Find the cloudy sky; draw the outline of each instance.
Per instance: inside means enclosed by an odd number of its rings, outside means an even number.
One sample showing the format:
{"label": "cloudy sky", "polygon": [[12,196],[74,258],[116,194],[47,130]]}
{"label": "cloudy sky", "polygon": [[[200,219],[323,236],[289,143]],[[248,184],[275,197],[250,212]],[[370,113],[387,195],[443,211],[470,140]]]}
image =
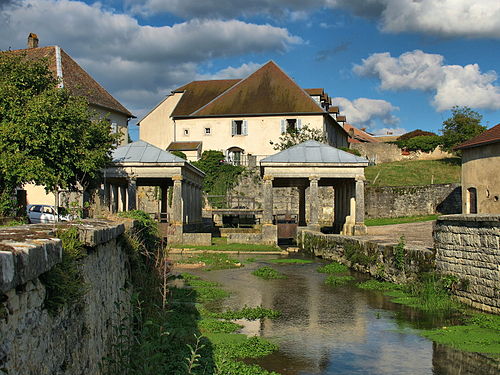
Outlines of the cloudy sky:
{"label": "cloudy sky", "polygon": [[[340,107],[350,123],[378,134],[391,130],[397,133],[419,128],[438,132],[453,106],[469,106],[483,114],[483,124],[490,127],[500,122],[500,82],[496,79],[500,68],[500,0],[243,0],[104,0],[99,2],[64,0],[0,0],[0,50],[25,48],[27,35],[32,31],[38,34],[41,46],[58,44],[140,119],[174,88],[196,79],[225,78],[243,78],[268,60],[274,60],[303,88],[323,87]],[[137,139],[137,129],[132,126],[132,138]]]}

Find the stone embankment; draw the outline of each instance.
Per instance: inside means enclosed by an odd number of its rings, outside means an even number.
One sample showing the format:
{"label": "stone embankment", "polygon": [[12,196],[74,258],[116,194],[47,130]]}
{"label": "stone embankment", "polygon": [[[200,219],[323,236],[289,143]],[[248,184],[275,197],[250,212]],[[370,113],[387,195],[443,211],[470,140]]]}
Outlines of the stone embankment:
{"label": "stone embankment", "polygon": [[499,314],[500,310],[500,215],[449,215],[440,217],[436,223],[434,233],[436,253],[436,267],[439,272],[456,276],[463,281],[460,288],[454,292],[461,301],[479,309]]}
{"label": "stone embankment", "polygon": [[86,293],[82,302],[71,306],[65,306],[57,314],[50,314],[46,307],[47,290],[40,277],[62,261],[63,251],[61,240],[55,238],[56,230],[63,229],[69,225],[36,225],[2,228],[0,233],[0,368],[10,374],[35,374],[39,375],[76,374],[99,374],[102,358],[110,353],[115,334],[114,330],[130,309],[131,290],[126,286],[129,277],[127,256],[118,238],[133,222],[121,223],[92,220],[77,224],[80,240],[85,246],[87,254],[81,261],[80,267],[86,289]]}

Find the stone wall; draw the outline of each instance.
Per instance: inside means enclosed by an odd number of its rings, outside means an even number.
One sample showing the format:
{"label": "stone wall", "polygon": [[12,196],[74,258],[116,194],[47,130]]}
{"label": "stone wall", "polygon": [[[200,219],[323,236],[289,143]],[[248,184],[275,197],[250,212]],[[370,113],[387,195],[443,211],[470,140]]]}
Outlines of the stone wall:
{"label": "stone wall", "polygon": [[19,227],[3,228],[0,233],[0,369],[5,369],[8,374],[39,375],[63,375],[100,374],[100,365],[104,356],[109,355],[114,336],[114,327],[118,326],[120,320],[130,309],[130,289],[127,285],[128,275],[128,263],[126,253],[117,239],[125,231],[125,224],[92,220],[78,224],[80,238],[86,247],[88,254],[81,262],[80,266],[87,289],[83,302],[76,305],[63,307],[59,313],[52,315],[44,307],[46,289],[38,277],[62,260],[62,243],[55,236],[53,225],[34,225]]}
{"label": "stone wall", "polygon": [[359,151],[363,157],[366,157],[371,163],[376,164],[407,160],[435,160],[452,157],[455,155],[442,151],[438,146],[434,151],[430,152],[415,151],[403,152],[396,144],[380,142],[378,143],[356,143],[350,144],[350,147]]}
{"label": "stone wall", "polygon": [[500,314],[500,215],[449,215],[438,218],[434,230],[434,234],[436,253],[436,269],[442,273],[456,276],[462,281],[460,288],[453,291],[461,301],[481,310]]}
{"label": "stone wall", "polygon": [[341,235],[327,234],[305,230],[301,230],[299,237],[300,246],[314,255],[322,258],[337,261],[357,271],[367,273],[374,277],[392,282],[403,283],[416,278],[420,273],[431,271],[434,267],[434,252],[430,249],[405,246],[402,250],[397,244],[372,242],[358,237],[350,237]]}
{"label": "stone wall", "polygon": [[381,187],[365,186],[365,214],[367,218],[396,217],[426,215],[439,213],[444,214],[453,214],[461,212],[461,188],[459,184],[436,184],[421,186]]}

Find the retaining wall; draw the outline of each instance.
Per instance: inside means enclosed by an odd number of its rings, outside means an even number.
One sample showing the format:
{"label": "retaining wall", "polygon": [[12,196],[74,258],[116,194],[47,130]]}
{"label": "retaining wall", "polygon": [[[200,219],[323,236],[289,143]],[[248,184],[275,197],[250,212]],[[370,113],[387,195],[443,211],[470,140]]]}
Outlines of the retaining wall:
{"label": "retaining wall", "polygon": [[374,277],[397,283],[403,283],[416,278],[419,273],[431,271],[434,267],[434,253],[431,249],[411,247],[406,246],[402,249],[396,244],[372,242],[361,238],[302,230],[299,235],[300,244],[303,249],[319,257],[340,262],[357,271],[367,273]]}
{"label": "retaining wall", "polygon": [[461,301],[469,305],[482,310],[495,313],[500,313],[500,215],[450,215],[439,217],[435,225],[434,234],[436,253],[436,267],[439,272],[456,276],[463,281],[459,289],[453,291]]}
{"label": "retaining wall", "polygon": [[439,213],[444,214],[455,214],[461,212],[461,189],[460,184],[432,184],[434,185],[416,186],[386,187],[377,187],[369,186],[365,187],[365,212],[367,218],[398,217],[409,216],[426,215]]}
{"label": "retaining wall", "polygon": [[61,311],[53,316],[44,307],[46,288],[38,278],[62,260],[62,243],[55,236],[53,225],[34,225],[0,229],[0,369],[4,369],[9,374],[38,375],[64,375],[101,374],[99,367],[104,356],[109,355],[115,333],[114,329],[130,308],[130,290],[127,286],[128,274],[128,262],[126,253],[117,239],[131,223],[126,224],[92,220],[78,224],[80,238],[86,247],[88,254],[81,262],[80,266],[87,288],[87,292],[82,303],[63,307]]}

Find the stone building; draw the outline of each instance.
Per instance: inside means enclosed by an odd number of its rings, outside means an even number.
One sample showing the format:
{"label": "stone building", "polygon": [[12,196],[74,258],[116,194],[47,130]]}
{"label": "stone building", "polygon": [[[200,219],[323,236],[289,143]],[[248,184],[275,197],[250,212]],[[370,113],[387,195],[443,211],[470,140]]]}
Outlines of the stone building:
{"label": "stone building", "polygon": [[490,129],[475,137],[457,146],[456,150],[462,150],[462,213],[467,214],[500,214],[500,123]]}

